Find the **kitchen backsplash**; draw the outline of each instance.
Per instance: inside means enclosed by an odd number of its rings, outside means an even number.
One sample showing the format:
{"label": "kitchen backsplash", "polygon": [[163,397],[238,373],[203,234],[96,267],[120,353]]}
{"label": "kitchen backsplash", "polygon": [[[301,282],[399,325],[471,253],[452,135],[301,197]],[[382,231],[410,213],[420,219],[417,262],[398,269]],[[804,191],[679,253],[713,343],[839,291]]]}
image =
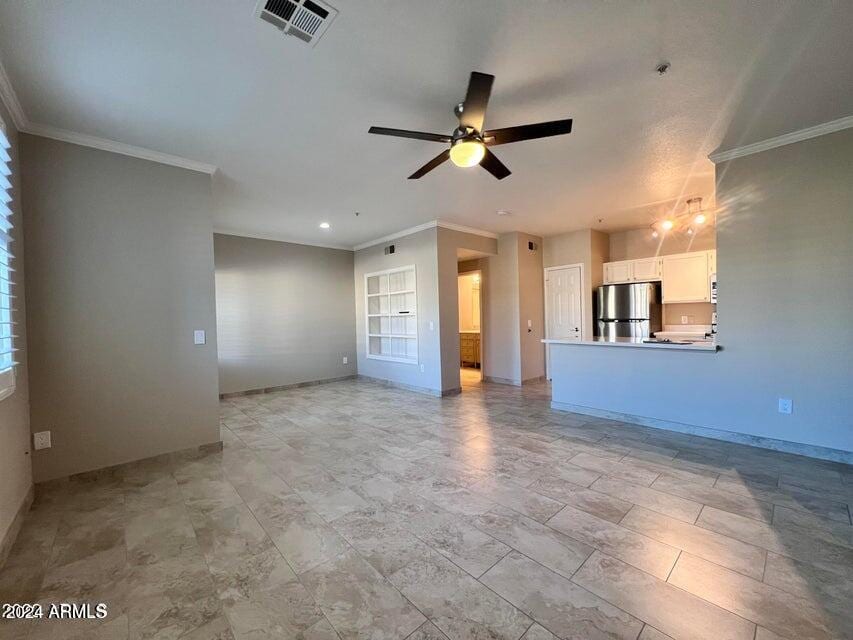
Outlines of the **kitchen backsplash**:
{"label": "kitchen backsplash", "polygon": [[682,316],[688,316],[687,324],[711,325],[711,315],[714,309],[714,304],[702,302],[700,303],[691,303],[669,304],[663,305],[663,323],[666,325],[678,325],[682,324]]}

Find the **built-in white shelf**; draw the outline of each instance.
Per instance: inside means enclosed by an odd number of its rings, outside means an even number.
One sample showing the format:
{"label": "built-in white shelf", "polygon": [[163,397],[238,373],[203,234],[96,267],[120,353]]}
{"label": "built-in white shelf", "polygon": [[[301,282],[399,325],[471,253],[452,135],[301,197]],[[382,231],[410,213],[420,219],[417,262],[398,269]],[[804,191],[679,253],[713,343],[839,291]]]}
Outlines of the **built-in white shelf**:
{"label": "built-in white shelf", "polygon": [[367,358],[417,364],[418,358],[416,272],[413,265],[365,274],[365,294]]}

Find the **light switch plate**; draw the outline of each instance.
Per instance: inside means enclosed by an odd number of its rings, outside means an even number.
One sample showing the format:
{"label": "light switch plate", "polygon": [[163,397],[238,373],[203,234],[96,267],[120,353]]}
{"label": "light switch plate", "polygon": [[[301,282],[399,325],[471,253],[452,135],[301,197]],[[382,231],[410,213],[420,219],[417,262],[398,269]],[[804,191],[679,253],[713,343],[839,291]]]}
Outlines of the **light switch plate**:
{"label": "light switch plate", "polygon": [[206,344],[206,334],[204,330],[195,330],[193,334],[194,340],[194,345],[202,345]]}
{"label": "light switch plate", "polygon": [[343,356],[342,358],[342,362],[344,365],[348,364],[348,358],[347,356]]}
{"label": "light switch plate", "polygon": [[41,432],[37,432],[33,434],[33,439],[34,449],[37,450],[51,448],[51,431],[43,431]]}
{"label": "light switch plate", "polygon": [[424,364],[420,364],[420,371],[421,373],[425,372],[425,366]]}
{"label": "light switch plate", "polygon": [[434,323],[435,322],[431,321],[429,323],[429,330],[432,331],[434,330]]}
{"label": "light switch plate", "polygon": [[778,412],[782,414],[792,414],[792,399],[788,398],[778,398]]}

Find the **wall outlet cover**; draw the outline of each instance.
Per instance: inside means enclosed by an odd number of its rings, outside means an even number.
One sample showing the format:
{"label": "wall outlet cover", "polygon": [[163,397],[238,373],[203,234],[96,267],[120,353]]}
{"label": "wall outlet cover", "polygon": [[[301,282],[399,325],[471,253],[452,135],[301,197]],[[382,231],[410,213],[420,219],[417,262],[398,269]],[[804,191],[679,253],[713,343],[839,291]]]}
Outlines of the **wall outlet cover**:
{"label": "wall outlet cover", "polygon": [[342,359],[342,363],[346,365],[347,363],[348,365],[348,358],[347,356],[343,356]]}
{"label": "wall outlet cover", "polygon": [[51,431],[43,431],[41,432],[37,432],[33,434],[33,439],[34,449],[37,450],[51,448]]}
{"label": "wall outlet cover", "polygon": [[425,366],[424,364],[420,364],[420,372],[423,373],[425,372]]}
{"label": "wall outlet cover", "polygon": [[689,316],[685,315],[682,315],[681,318],[681,324],[684,325],[689,324]]}
{"label": "wall outlet cover", "polygon": [[788,398],[778,398],[778,412],[782,414],[792,414],[793,405],[792,403],[792,399]]}
{"label": "wall outlet cover", "polygon": [[194,330],[193,334],[194,340],[194,345],[202,345],[206,344],[206,334],[204,330]]}

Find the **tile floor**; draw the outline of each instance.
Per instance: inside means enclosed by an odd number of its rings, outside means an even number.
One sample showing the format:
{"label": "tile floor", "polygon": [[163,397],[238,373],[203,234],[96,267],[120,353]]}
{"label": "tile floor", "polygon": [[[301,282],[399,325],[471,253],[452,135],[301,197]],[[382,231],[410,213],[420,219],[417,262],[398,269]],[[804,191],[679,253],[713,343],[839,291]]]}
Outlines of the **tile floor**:
{"label": "tile floor", "polygon": [[461,396],[439,399],[356,380],[234,399],[221,403],[223,451],[167,456],[39,487],[37,500],[0,579],[0,602],[107,602],[110,614],[104,621],[0,623],[0,637],[38,639],[180,638],[189,640],[262,638],[499,639],[805,639],[853,637],[853,532],[848,505],[853,501],[853,469],[841,465],[550,410],[544,383],[520,389],[471,380]]}

